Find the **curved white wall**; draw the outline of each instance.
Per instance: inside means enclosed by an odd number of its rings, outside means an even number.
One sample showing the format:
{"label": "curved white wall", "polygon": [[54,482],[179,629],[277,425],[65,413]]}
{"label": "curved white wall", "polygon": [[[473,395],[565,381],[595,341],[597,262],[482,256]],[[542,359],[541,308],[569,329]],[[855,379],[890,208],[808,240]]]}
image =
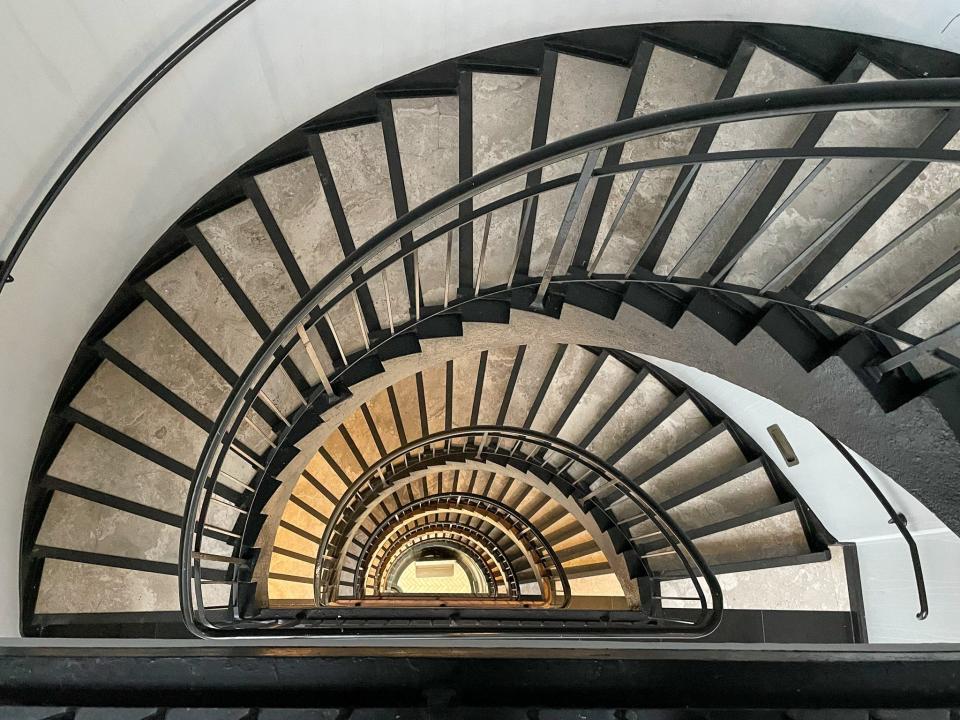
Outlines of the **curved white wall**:
{"label": "curved white wall", "polygon": [[[15,282],[0,297],[0,506],[0,635],[17,635],[17,577],[20,513],[30,466],[47,411],[76,345],[123,278],[161,232],[197,197],[270,142],[316,114],[374,85],[436,62],[490,46],[567,30],[635,23],[692,20],[739,20],[830,27],[957,50],[960,20],[950,24],[958,9],[945,0],[916,4],[870,0],[811,0],[787,3],[695,0],[671,4],[650,0],[482,0],[353,0],[346,2],[307,0],[259,0],[186,60],[139,104],[87,162],[44,222],[18,266]],[[166,0],[162,3],[109,0],[8,0],[0,8],[0,88],[8,111],[0,116],[0,205],[3,209],[0,257],[4,256],[38,187],[79,142],[144,73],[227,1]]]}
{"label": "curved white wall", "polygon": [[[752,437],[771,458],[828,531],[841,543],[856,543],[868,639],[872,643],[960,642],[960,617],[956,612],[960,595],[960,538],[911,494],[863,458],[853,453],[896,510],[902,513],[917,544],[924,575],[930,611],[927,620],[916,619],[919,604],[911,557],[906,543],[875,496],[852,467],[813,424],[769,400],[715,376],[675,362],[644,356],[711,400],[726,415]],[[775,422],[781,427],[800,463],[789,467],[766,429]]]}

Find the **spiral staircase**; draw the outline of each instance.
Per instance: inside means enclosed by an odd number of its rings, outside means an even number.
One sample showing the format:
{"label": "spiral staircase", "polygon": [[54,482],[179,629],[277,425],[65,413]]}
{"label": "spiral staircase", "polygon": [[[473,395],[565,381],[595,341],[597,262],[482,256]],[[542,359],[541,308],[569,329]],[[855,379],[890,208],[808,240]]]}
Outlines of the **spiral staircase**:
{"label": "spiral staircase", "polygon": [[[960,247],[956,232],[960,119],[960,60],[948,53],[888,40],[799,26],[703,22],[609,27],[526,40],[471,53],[387,82],[318,115],[237,168],[178,218],[127,276],[77,349],[47,420],[29,481],[20,546],[21,638],[0,649],[0,719],[317,717],[955,718],[960,701],[958,662],[950,645],[932,645],[955,596],[944,548],[960,530],[960,379]],[[928,632],[925,646],[874,646],[878,596]],[[0,266],[0,285],[36,281],[14,266],[47,209],[84,160],[83,150],[56,182]],[[255,2],[236,0],[169,58],[125,101],[135,103],[181,60]],[[92,151],[129,108],[123,104],[84,147]]]}
{"label": "spiral staircase", "polygon": [[[515,43],[436,65],[360,95],[290,133],[220,183],[173,225],[129,276],[77,351],[43,433],[24,513],[21,618],[25,635],[275,636],[351,633],[508,632],[700,637],[723,628],[722,610],[763,607],[772,583],[789,595],[813,584],[850,612],[852,563],[760,445],[705,397],[638,352],[693,364],[752,389],[813,421],[901,481],[956,531],[960,524],[955,478],[960,420],[960,250],[956,230],[960,62],[948,54],[811,29],[731,25],[610,28]],[[429,581],[431,561],[461,581],[456,592]]]}

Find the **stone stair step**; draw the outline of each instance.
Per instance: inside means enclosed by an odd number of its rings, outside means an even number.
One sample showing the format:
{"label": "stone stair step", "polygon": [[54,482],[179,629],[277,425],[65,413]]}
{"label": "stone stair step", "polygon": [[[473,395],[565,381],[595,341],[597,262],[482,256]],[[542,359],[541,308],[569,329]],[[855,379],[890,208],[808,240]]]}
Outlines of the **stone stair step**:
{"label": "stone stair step", "polygon": [[[250,358],[260,346],[261,340],[231,296],[197,249],[192,247],[148,277],[147,283],[226,363],[236,373],[242,372]],[[290,380],[281,374],[273,374],[264,387],[264,394],[285,414],[292,412],[300,403],[299,394]]]}
{"label": "stone stair step", "polygon": [[[631,174],[619,174],[613,182],[591,257],[591,268],[598,273],[625,273],[653,229],[679,173],[680,168],[665,168],[645,172],[612,233],[615,218],[634,180]],[[713,100],[725,72],[720,68],[657,45],[652,51],[640,94],[633,115],[640,116],[686,105],[695,105]],[[689,151],[698,131],[693,129],[663,134],[629,142],[624,145],[621,162],[626,163],[661,157],[683,155]]]}
{"label": "stone stair step", "polygon": [[567,345],[552,377],[548,388],[530,424],[530,428],[539,432],[555,434],[555,425],[561,421],[563,414],[583,384],[602,361],[597,355],[577,345]]}
{"label": "stone stair step", "polygon": [[[510,158],[530,150],[540,81],[538,76],[480,72],[470,72],[472,119],[472,175],[481,172]],[[487,288],[506,284],[509,280],[521,225],[522,208],[518,205],[499,210],[492,215],[485,250],[483,246],[484,222],[475,222],[472,229],[474,281],[480,268],[480,288]],[[474,198],[473,207],[478,207],[523,188],[525,181],[521,176]],[[481,254],[483,258],[482,269],[480,265]]]}
{"label": "stone stair step", "polygon": [[[459,145],[459,114],[457,98],[452,96],[394,98],[390,101],[408,208],[415,208],[459,181],[458,149]],[[450,297],[455,294],[459,261],[458,243],[453,241],[448,265],[446,237],[442,237],[428,243],[418,250],[419,277],[421,290],[425,305],[442,305],[444,301],[444,282],[448,282]],[[413,233],[415,240],[457,216],[455,209],[430,220]]]}
{"label": "stone stair step", "polygon": [[180,530],[178,526],[174,526],[112,508],[61,492],[53,492],[49,508],[37,537],[38,545],[133,558],[140,558],[176,564],[178,560]]}
{"label": "stone stair step", "polygon": [[[44,563],[36,607],[37,613],[67,613],[72,614],[118,612],[144,612],[180,609],[177,575],[166,575],[122,568],[47,558]],[[77,592],[77,588],[83,588],[83,592]]]}
{"label": "stone stair step", "polygon": [[[554,53],[556,59],[555,74],[551,90],[549,117],[545,139],[548,143],[616,120],[629,76],[629,68],[566,53]],[[572,186],[546,192],[539,196],[535,224],[533,228],[530,261],[528,274],[534,278],[542,275],[556,240],[562,219],[573,191]],[[572,258],[593,190],[592,182],[585,195],[557,266],[557,274],[564,274]],[[542,171],[543,181],[581,170],[584,157],[566,159],[546,167]],[[540,92],[545,92],[547,84],[541,82]]]}
{"label": "stone stair step", "polygon": [[[312,144],[314,155],[329,172],[329,180],[336,188],[336,197],[342,211],[344,227],[340,229],[340,234],[349,233],[351,247],[361,247],[397,217],[387,158],[382,124],[378,121],[320,133],[319,140]],[[370,282],[369,291],[382,329],[391,328],[391,322],[397,327],[410,319],[410,306],[407,280],[402,264],[396,263],[385,271],[386,291],[382,275]],[[363,267],[369,271],[377,262],[373,261]],[[391,246],[390,253],[399,249],[398,242]]]}
{"label": "stone stair step", "polygon": [[710,428],[710,422],[692,399],[685,399],[673,412],[630,448],[623,448],[617,452],[618,457],[614,464],[616,468],[629,477],[636,477]]}
{"label": "stone stair step", "polygon": [[562,425],[555,429],[556,436],[570,442],[579,444],[583,437],[599,422],[610,407],[631,385],[637,377],[637,372],[620,360],[610,355],[602,353],[597,359],[600,364],[586,386],[581,388],[582,392],[575,398],[576,402],[566,409]]}
{"label": "stone stair step", "polygon": [[[692,533],[694,543],[711,567],[806,555],[810,551],[803,528],[794,504],[788,503],[768,510],[764,510],[746,517],[761,516],[751,521],[738,524],[743,518],[734,519],[714,526],[708,526]],[[647,558],[652,570],[659,572],[679,568],[681,563],[674,553],[655,549],[656,555]],[[722,525],[725,529],[710,531]]]}
{"label": "stone stair step", "polygon": [[[654,271],[667,275],[702,232],[707,232],[695,254],[687,258],[682,267],[682,276],[697,277],[705,271],[776,168],[775,162],[761,164],[709,228],[707,224],[751,167],[750,161],[711,164],[704,166],[690,186],[690,190]],[[710,152],[766,147],[787,147],[793,144],[809,120],[809,116],[794,116],[727,124],[718,129],[709,148]],[[767,50],[757,46],[753,51],[733,94],[737,97],[822,85],[821,81],[808,72]]]}
{"label": "stone stair step", "polygon": [[[853,159],[849,160],[833,160],[790,205],[789,209],[770,224],[734,267],[728,277],[729,282],[760,288],[785,267],[789,259],[797,256],[889,171],[897,165],[894,161]],[[917,146],[938,121],[938,112],[921,109],[906,109],[893,111],[840,113],[835,117],[818,144],[823,146],[868,145]],[[876,65],[870,65],[860,78],[860,83],[894,79]],[[793,182],[797,182],[819,162],[811,159]],[[788,187],[785,196],[793,189]]]}
{"label": "stone stair step", "polygon": [[[957,252],[956,233],[960,219],[960,208],[955,204],[947,205],[926,223],[895,244],[895,240],[951,196],[960,184],[960,169],[950,163],[930,163],[911,183],[807,295],[809,299],[818,298],[879,251],[887,252],[825,299],[825,303],[867,317],[902,292],[913,286]],[[955,135],[944,147],[949,150],[960,150],[960,135]]]}

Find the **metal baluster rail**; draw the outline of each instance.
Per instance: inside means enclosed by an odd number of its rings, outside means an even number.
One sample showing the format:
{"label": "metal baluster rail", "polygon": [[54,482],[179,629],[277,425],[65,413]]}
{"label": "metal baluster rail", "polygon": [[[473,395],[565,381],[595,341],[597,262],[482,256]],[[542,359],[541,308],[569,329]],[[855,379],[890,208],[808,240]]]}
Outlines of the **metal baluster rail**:
{"label": "metal baluster rail", "polygon": [[[423,517],[431,513],[466,513],[486,519],[511,538],[516,546],[521,547],[530,565],[540,571],[537,579],[541,589],[540,596],[544,605],[548,607],[566,607],[571,599],[570,585],[559,559],[548,542],[533,524],[505,505],[480,496],[466,493],[450,493],[428,497],[408,505],[386,519],[377,527],[364,544],[354,575],[353,599],[348,604],[355,604],[355,599],[366,597],[366,583],[369,576],[378,574],[370,569],[383,546],[393,534],[404,529],[411,516]],[[555,595],[555,585],[558,581],[561,587],[560,595]],[[374,580],[374,591],[380,585]]]}
{"label": "metal baluster rail", "polygon": [[[534,469],[539,476],[552,478],[558,487],[568,489],[572,497],[587,501],[592,478],[599,477],[601,482],[614,486],[633,502],[640,516],[649,518],[658,530],[650,536],[668,540],[666,553],[676,554],[691,581],[696,576],[712,577],[709,569],[685,535],[654,502],[631,481],[590,454],[565,441],[527,429],[485,426],[436,433],[393,452],[363,474],[345,493],[331,515],[318,552],[316,597],[321,606],[335,602],[336,580],[344,569],[344,550],[374,504],[366,502],[371,495],[389,494],[401,483],[408,482],[439,465],[469,461],[495,463],[521,471]],[[709,604],[697,583],[702,616],[698,622],[662,617],[667,623],[693,626],[692,632],[702,632],[714,619],[702,617],[709,611],[719,614],[722,604],[718,588],[707,580],[712,595]],[[541,555],[559,574],[565,600],[561,606],[568,604],[570,593],[561,565],[546,540],[531,526],[537,545],[544,549]],[[488,504],[516,517],[516,513],[489,499],[457,492],[457,497],[469,504]],[[603,515],[609,527],[616,526],[618,521],[608,508],[597,506],[596,510]],[[357,562],[358,577],[364,565],[364,554]],[[628,537],[638,558],[642,549]],[[428,504],[436,498],[430,497],[412,505]],[[441,441],[445,443],[442,449],[430,447]],[[360,596],[359,587],[355,582],[355,597]]]}
{"label": "metal baluster rail", "polygon": [[[637,117],[598,128],[536,148],[459,183],[396,220],[346,258],[292,308],[251,359],[223,407],[201,455],[185,510],[180,556],[182,608],[188,626],[200,633],[212,631],[201,596],[205,584],[228,586],[236,623],[242,622],[237,610],[238,587],[250,569],[252,541],[246,530],[231,556],[206,552],[210,506],[223,503],[245,514],[276,468],[277,455],[302,418],[337,402],[341,395],[340,379],[400,334],[417,330],[441,315],[458,313],[477,300],[508,300],[535,310],[548,305],[557,292],[581,282],[621,290],[635,284],[672,290],[688,297],[698,292],[729,294],[766,304],[778,304],[803,314],[843,321],[850,332],[867,334],[900,351],[873,366],[879,376],[926,356],[934,357],[955,372],[960,360],[944,349],[960,332],[955,325],[924,339],[885,322],[893,312],[960,270],[960,263],[948,264],[942,273],[902,292],[897,299],[867,318],[826,304],[826,293],[810,301],[782,289],[783,278],[754,287],[732,284],[726,279],[734,264],[729,263],[716,276],[678,277],[677,270],[690,263],[682,257],[668,275],[658,275],[633,263],[627,273],[600,274],[594,261],[586,274],[560,263],[573,239],[568,220],[575,219],[586,194],[581,191],[589,179],[626,174],[634,179],[633,194],[643,188],[643,173],[654,168],[692,167],[691,183],[698,169],[713,163],[780,163],[786,160],[813,160],[821,170],[829,160],[960,163],[960,151],[911,147],[859,147],[763,148],[665,157],[613,165],[597,164],[598,150],[640,138],[707,126],[804,114],[916,107],[946,109],[960,107],[960,80],[935,79],[841,85],[734,98]],[[424,245],[448,243],[449,233],[468,223],[487,222],[494,213],[523,213],[507,284],[484,288],[480,280],[492,258],[489,249],[479,254],[480,266],[474,269],[475,287],[442,289],[443,305],[424,306],[421,273],[415,272],[415,312],[410,320],[396,316],[388,299],[389,329],[373,337],[364,327],[363,350],[348,357],[338,336],[334,310],[353,313],[362,287],[386,288],[386,272],[396,265],[412,262],[416,271]],[[238,430],[253,417],[253,404],[268,400],[264,389],[294,348],[305,347],[319,379],[298,410],[284,420],[262,461],[248,456],[237,443]],[[543,277],[532,278],[515,273],[534,197],[562,187],[573,191]],[[495,187],[570,158],[582,158],[581,170],[525,187],[462,213],[401,247],[398,241],[429,221]],[[331,371],[324,369],[312,344],[320,330],[329,331],[338,348]],[[781,214],[805,188],[802,182],[774,211]],[[803,269],[806,249],[788,261],[791,271]],[[447,267],[444,278],[458,275]]]}

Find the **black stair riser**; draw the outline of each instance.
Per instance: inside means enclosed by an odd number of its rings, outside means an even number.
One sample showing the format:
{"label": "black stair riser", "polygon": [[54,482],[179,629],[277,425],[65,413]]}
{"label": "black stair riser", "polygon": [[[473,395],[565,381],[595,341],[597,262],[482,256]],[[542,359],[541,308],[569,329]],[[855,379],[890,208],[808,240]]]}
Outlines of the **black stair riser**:
{"label": "black stair riser", "polygon": [[687,310],[734,344],[738,344],[742,340],[753,330],[764,311],[745,301],[738,301],[734,296],[702,290],[695,292]]}
{"label": "black stair riser", "polygon": [[632,283],[627,286],[623,296],[623,302],[637,309],[668,327],[673,328],[681,318],[686,309],[686,303],[681,301],[657,288],[639,283]]}

